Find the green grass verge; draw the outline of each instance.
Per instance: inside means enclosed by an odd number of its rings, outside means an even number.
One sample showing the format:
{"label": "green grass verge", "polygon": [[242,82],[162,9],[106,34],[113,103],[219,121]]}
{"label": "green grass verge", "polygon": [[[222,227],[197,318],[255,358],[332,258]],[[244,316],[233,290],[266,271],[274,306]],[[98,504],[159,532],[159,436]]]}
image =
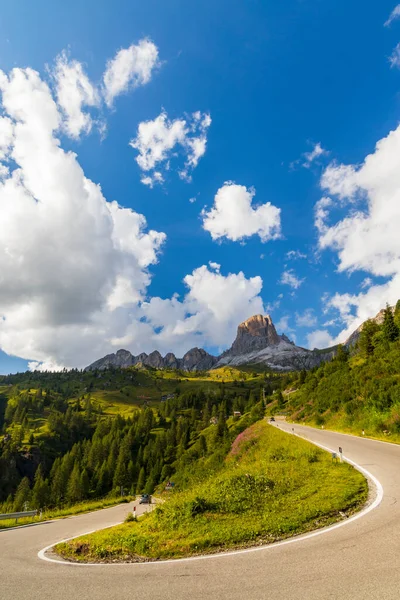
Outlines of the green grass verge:
{"label": "green grass verge", "polygon": [[253,425],[237,437],[228,456],[218,472],[183,491],[177,491],[163,504],[139,520],[75,539],[56,547],[56,551],[65,558],[81,561],[111,562],[118,561],[140,561],[176,558],[268,543],[330,524],[342,518],[340,512],[352,513],[366,501],[368,490],[367,482],[360,473],[347,464],[333,463],[330,454],[297,437],[288,435],[270,426],[264,420]]}
{"label": "green grass verge", "polygon": [[3,529],[32,524],[51,519],[64,518],[64,517],[73,516],[101,509],[114,506],[123,502],[127,503],[134,500],[134,497],[126,497],[122,499],[120,498],[108,498],[97,500],[89,501],[78,504],[72,506],[59,509],[50,509],[47,511],[43,511],[42,516],[33,517],[18,519],[17,525],[15,519],[0,521],[0,530]]}

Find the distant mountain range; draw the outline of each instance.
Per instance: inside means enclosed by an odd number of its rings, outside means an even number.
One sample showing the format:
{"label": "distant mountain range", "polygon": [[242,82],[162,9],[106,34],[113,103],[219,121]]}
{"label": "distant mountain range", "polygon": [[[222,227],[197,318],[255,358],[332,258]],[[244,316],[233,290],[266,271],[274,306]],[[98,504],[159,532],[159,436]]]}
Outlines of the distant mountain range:
{"label": "distant mountain range", "polygon": [[190,371],[208,370],[226,365],[237,366],[252,364],[264,365],[274,370],[281,371],[286,371],[312,368],[333,357],[335,349],[317,350],[309,350],[297,346],[284,335],[278,335],[270,316],[254,315],[239,325],[236,338],[230,349],[217,357],[213,356],[202,349],[194,348],[188,351],[182,358],[178,358],[172,353],[168,353],[164,357],[157,351],[148,354],[142,353],[137,356],[132,355],[129,351],[121,349],[94,362],[85,369],[90,370],[98,369],[102,370],[112,367],[126,368],[132,366],[142,366],[163,369],[179,369]]}

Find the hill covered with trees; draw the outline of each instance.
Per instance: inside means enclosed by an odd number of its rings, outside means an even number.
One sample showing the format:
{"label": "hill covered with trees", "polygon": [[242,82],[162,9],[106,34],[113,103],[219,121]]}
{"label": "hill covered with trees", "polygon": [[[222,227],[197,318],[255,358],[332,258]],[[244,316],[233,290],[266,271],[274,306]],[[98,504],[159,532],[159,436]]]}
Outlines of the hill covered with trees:
{"label": "hill covered with trees", "polygon": [[400,440],[400,300],[394,310],[387,306],[383,315],[383,321],[380,325],[374,320],[369,320],[363,325],[356,345],[349,348],[339,346],[335,358],[319,367],[308,372],[303,371],[294,376],[290,386],[283,395],[278,394],[281,408],[294,420],[356,433],[394,439]]}
{"label": "hill covered with trees", "polygon": [[104,372],[25,373],[0,378],[0,512],[8,512],[26,507],[37,508],[68,506],[85,500],[124,494],[149,493],[173,475],[182,461],[189,464],[219,449],[224,454],[239,431],[263,415],[263,389],[270,393],[280,384],[279,378],[272,375],[225,370],[211,374],[201,373],[183,378],[180,372],[159,373],[155,370],[114,369]]}

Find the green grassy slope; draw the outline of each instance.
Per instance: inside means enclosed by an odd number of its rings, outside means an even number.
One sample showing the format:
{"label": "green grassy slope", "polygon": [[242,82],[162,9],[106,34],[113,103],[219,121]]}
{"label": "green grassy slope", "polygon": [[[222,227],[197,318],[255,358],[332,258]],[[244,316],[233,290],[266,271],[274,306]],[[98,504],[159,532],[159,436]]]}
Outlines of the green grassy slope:
{"label": "green grassy slope", "polygon": [[[270,542],[331,523],[341,518],[339,511],[352,512],[366,500],[368,486],[362,475],[348,465],[332,463],[331,456],[297,437],[288,435],[270,426],[263,420],[256,423],[237,436],[224,461],[214,461],[213,457],[199,458],[196,465],[190,464],[191,475],[177,473],[177,479],[184,483],[181,488],[150,514],[139,520],[58,545],[57,550],[62,556],[81,561],[111,561],[120,560],[137,561],[174,558]],[[186,471],[184,462],[180,468]]]}

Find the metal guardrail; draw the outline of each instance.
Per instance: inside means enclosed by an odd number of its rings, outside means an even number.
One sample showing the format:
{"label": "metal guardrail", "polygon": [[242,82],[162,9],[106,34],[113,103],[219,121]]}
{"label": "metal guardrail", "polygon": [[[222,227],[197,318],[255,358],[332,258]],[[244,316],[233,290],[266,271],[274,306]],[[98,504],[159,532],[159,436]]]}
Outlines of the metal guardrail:
{"label": "metal guardrail", "polygon": [[19,518],[31,517],[35,516],[39,514],[39,511],[35,510],[33,511],[29,511],[19,512],[4,514],[0,514],[0,520],[8,520],[15,519],[17,524]]}

